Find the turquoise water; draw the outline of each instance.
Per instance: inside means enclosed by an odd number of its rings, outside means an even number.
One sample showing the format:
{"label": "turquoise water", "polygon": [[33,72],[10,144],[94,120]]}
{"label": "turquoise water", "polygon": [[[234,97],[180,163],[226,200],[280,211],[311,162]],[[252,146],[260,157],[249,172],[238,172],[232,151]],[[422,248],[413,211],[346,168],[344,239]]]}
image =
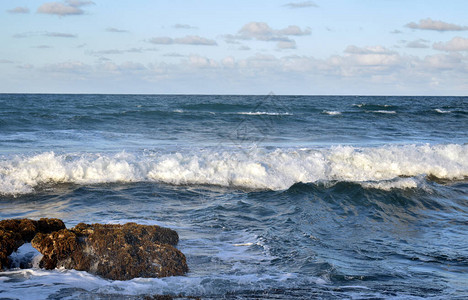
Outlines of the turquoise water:
{"label": "turquoise water", "polygon": [[[462,299],[468,296],[468,181],[468,97],[246,96],[142,95],[45,95],[1,94],[0,99],[0,218],[59,217],[69,226],[82,222],[159,224],[177,230],[181,240],[178,248],[187,255],[190,272],[185,276],[160,279],[136,279],[125,282],[105,280],[87,273],[70,270],[11,269],[0,272],[0,297],[26,299],[33,293],[40,299],[84,298],[99,299],[139,299],[152,294],[190,295],[210,299],[308,299],[314,297],[336,299]],[[30,260],[36,253],[26,244],[15,257],[15,261]]]}

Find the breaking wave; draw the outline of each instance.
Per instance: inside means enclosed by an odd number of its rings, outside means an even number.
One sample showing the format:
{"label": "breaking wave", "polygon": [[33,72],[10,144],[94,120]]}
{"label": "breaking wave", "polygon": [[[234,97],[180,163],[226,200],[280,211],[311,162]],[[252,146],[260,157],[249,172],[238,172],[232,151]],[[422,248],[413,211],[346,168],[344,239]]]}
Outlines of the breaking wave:
{"label": "breaking wave", "polygon": [[299,182],[309,183],[331,181],[358,182],[366,188],[390,189],[395,188],[417,188],[420,181],[416,177],[427,176],[448,180],[468,178],[468,144],[446,144],[444,145],[390,145],[375,147],[336,146],[331,148],[281,149],[226,150],[208,148],[190,151],[171,153],[148,151],[137,153],[120,152],[115,154],[103,153],[71,153],[59,154],[52,152],[47,152],[31,155],[4,156],[0,158],[0,195],[14,195],[32,193],[41,185],[59,183],[90,184],[149,181],[180,185],[212,185],[253,189],[284,190]]}

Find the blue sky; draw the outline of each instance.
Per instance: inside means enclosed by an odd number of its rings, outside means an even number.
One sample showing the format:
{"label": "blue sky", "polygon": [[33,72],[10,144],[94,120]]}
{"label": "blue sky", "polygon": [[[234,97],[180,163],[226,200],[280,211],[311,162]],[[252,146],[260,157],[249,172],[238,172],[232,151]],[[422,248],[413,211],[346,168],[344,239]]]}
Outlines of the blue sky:
{"label": "blue sky", "polygon": [[434,0],[383,0],[245,1],[183,0],[163,1],[67,0],[61,1],[15,0],[0,2],[0,92],[83,93],[143,93],[264,94],[346,94],[379,95],[468,95],[468,1]]}

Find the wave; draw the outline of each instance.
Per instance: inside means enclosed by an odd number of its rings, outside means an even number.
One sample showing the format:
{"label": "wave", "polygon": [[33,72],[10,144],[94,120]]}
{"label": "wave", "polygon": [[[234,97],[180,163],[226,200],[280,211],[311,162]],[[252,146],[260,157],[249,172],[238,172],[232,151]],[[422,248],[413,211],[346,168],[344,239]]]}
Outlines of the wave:
{"label": "wave", "polygon": [[377,110],[373,111],[367,111],[370,112],[374,113],[389,114],[396,114],[396,111],[390,110]]}
{"label": "wave", "polygon": [[282,116],[288,116],[293,114],[289,113],[285,113],[271,112],[257,111],[255,112],[239,112],[236,114],[245,115],[265,115]]}
{"label": "wave", "polygon": [[468,144],[447,144],[443,145],[388,145],[376,147],[368,147],[336,146],[331,148],[281,149],[268,150],[264,149],[225,150],[208,148],[184,152],[164,153],[147,151],[142,153],[131,153],[123,152],[115,154],[97,153],[73,153],[57,154],[53,152],[46,152],[33,155],[17,155],[0,158],[0,195],[17,195],[33,192],[42,185],[59,183],[90,184],[150,181],[178,185],[211,185],[252,189],[284,190],[299,182],[310,183],[328,181],[357,182],[368,188],[388,189],[395,188],[414,188],[419,186],[419,181],[411,177],[426,176],[447,180],[463,179],[468,177]]}
{"label": "wave", "polygon": [[338,111],[330,111],[324,110],[322,113],[329,115],[341,115],[342,113]]}
{"label": "wave", "polygon": [[443,110],[438,108],[436,109],[435,110],[435,111],[442,114],[451,113],[451,111],[447,110]]}

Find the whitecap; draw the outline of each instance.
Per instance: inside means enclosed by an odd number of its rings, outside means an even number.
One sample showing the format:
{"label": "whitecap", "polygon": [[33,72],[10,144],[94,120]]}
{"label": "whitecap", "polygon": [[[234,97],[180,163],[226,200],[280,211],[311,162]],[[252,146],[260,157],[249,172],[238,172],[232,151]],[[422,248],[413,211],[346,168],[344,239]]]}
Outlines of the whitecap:
{"label": "whitecap", "polygon": [[324,110],[323,113],[326,114],[334,116],[336,115],[340,115],[343,114],[339,111],[330,111]]}
{"label": "whitecap", "polygon": [[239,112],[236,114],[245,115],[264,115],[281,116],[289,116],[293,114],[287,112],[283,113],[277,112],[270,112],[258,111],[256,112]]}
{"label": "whitecap", "polygon": [[[116,154],[100,153],[77,153],[59,154],[48,152],[32,155],[19,155],[0,158],[0,193],[6,195],[16,195],[34,192],[38,187],[53,183],[95,184],[121,182],[151,181],[179,185],[209,185],[255,189],[284,190],[298,182],[344,181],[351,182],[380,182],[397,178],[431,175],[441,179],[462,179],[468,175],[468,145],[453,144],[431,145],[385,145],[377,147],[334,146],[330,148],[274,149],[253,149],[249,150],[208,148],[186,152],[164,153],[154,152],[132,153],[121,152]],[[387,189],[388,183],[381,183],[379,188]],[[406,186],[415,185],[410,181],[406,181]]]}

